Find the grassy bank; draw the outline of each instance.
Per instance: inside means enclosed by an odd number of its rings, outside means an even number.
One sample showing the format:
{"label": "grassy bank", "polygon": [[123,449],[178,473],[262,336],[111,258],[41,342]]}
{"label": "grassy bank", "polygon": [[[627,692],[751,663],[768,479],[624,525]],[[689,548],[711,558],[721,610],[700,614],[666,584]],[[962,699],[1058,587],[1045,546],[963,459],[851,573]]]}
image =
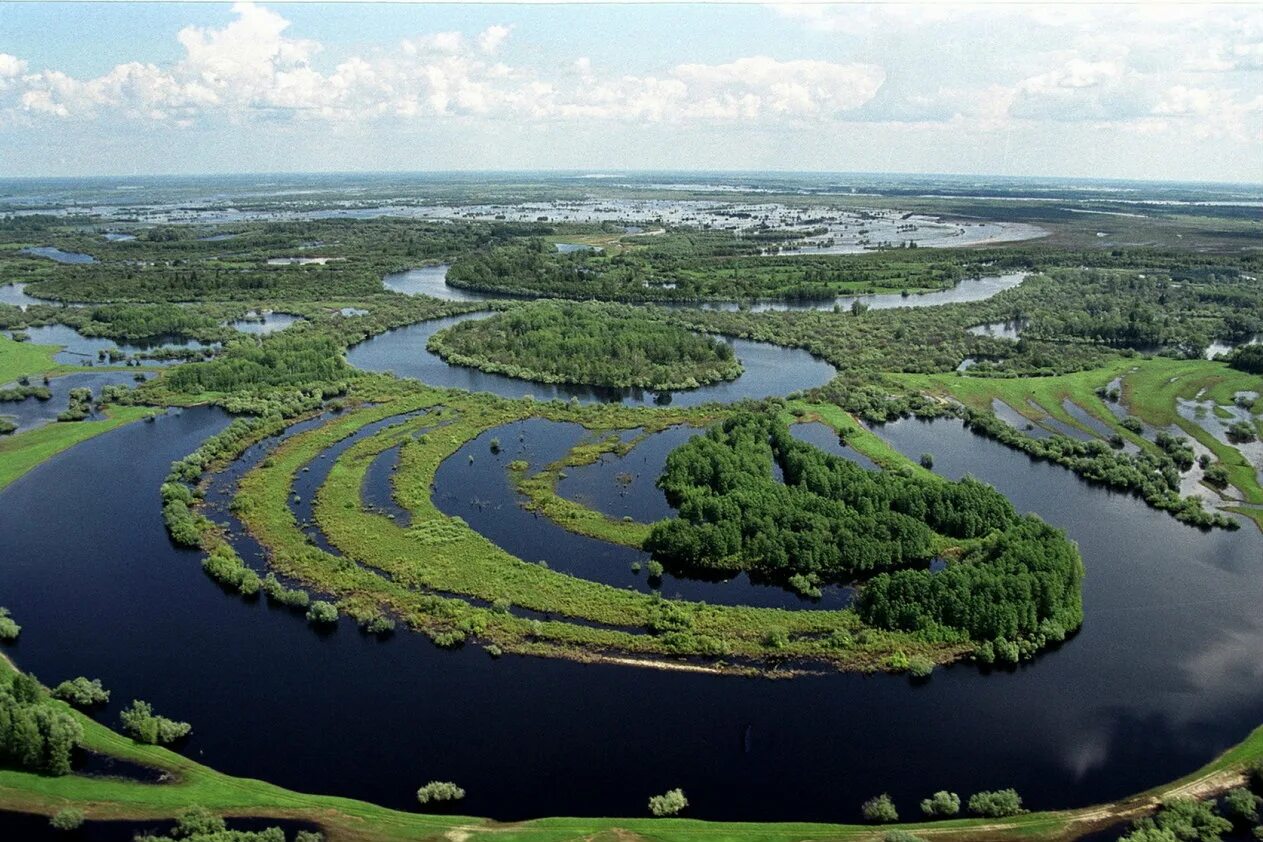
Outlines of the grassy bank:
{"label": "grassy bank", "polygon": [[145,407],[115,406],[109,408],[105,418],[91,421],[51,423],[27,432],[0,439],[0,490],[42,462],[78,443],[154,413],[154,409]]}

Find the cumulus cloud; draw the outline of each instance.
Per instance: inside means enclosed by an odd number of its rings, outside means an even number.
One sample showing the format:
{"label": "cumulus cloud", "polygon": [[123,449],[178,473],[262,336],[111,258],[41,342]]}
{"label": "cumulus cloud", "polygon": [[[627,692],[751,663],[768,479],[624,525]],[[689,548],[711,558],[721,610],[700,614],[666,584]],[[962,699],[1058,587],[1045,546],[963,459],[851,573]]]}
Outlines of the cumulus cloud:
{"label": "cumulus cloud", "polygon": [[169,68],[130,62],[94,79],[77,79],[55,70],[23,76],[26,64],[12,55],[0,57],[0,78],[20,78],[20,90],[9,102],[27,114],[69,119],[94,117],[104,112],[156,120],[190,121],[214,113],[239,121],[259,112],[290,112],[297,117],[330,119],[405,118],[496,115],[516,119],[595,118],[611,120],[731,120],[763,117],[824,118],[855,108],[872,98],[884,79],[882,68],[869,64],[776,60],[758,55],[720,64],[680,64],[659,75],[597,77],[588,58],[577,59],[572,72],[555,79],[540,78],[535,71],[503,64],[494,58],[512,32],[509,26],[492,25],[471,38],[458,31],[431,33],[403,39],[396,52],[367,58],[354,57],[324,72],[314,64],[322,46],[312,41],[288,36],[289,22],[273,11],[248,3],[233,5],[233,20],[220,29],[187,27],[177,34],[185,56]]}
{"label": "cumulus cloud", "polygon": [[[289,20],[270,8],[240,1],[222,27],[184,27],[176,36],[183,55],[167,65],[127,61],[94,78],[79,78],[57,69],[31,70],[30,58],[0,53],[0,121],[125,119],[193,126],[212,121],[242,123],[257,119],[356,123],[368,120],[416,121],[469,118],[511,121],[600,121],[628,123],[761,125],[779,122],[861,122],[1001,131],[1018,124],[1067,123],[1126,127],[1138,132],[1187,131],[1242,137],[1259,133],[1260,72],[1263,68],[1263,22],[1235,11],[1212,19],[1184,8],[1154,10],[1077,5],[1057,7],[1055,15],[1038,6],[921,4],[772,7],[782,18],[833,37],[832,60],[748,55],[707,63],[686,61],[629,74],[582,56],[542,66],[509,63],[504,45],[518,36],[509,25],[496,24],[477,32],[446,31],[409,34],[388,47],[362,55],[329,57],[321,44],[294,34]],[[961,33],[983,33],[1015,48],[997,59],[962,46]],[[917,46],[958,49],[925,61],[920,75],[910,71]]]}

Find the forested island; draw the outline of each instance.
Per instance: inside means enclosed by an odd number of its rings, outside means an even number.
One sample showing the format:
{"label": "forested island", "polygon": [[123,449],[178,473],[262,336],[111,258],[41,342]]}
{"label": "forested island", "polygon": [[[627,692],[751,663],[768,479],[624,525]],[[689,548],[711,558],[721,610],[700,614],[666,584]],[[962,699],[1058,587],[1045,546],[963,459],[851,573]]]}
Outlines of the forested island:
{"label": "forested island", "polygon": [[534,381],[662,390],[688,389],[740,376],[742,368],[730,345],[721,339],[699,335],[665,321],[618,305],[539,303],[496,314],[489,318],[462,322],[433,335],[428,347],[449,362]]}

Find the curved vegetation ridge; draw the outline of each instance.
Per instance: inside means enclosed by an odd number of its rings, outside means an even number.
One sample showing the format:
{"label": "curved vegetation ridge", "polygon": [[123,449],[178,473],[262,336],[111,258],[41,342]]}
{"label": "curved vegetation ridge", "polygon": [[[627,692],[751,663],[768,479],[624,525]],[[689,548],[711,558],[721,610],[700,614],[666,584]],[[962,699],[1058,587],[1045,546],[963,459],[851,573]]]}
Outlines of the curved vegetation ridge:
{"label": "curved vegetation ridge", "polygon": [[735,379],[742,373],[742,365],[724,340],[694,333],[629,306],[544,302],[527,305],[483,319],[462,322],[433,335],[427,347],[448,362],[533,381],[627,388],[645,388],[662,391],[696,388],[709,383]]}
{"label": "curved vegetation ridge", "polygon": [[[969,477],[957,483],[894,472],[873,472],[792,438],[786,423],[773,415],[740,412],[671,453],[659,483],[681,516],[656,525],[646,547],[672,567],[727,571],[748,570],[809,592],[820,585],[872,577],[861,591],[857,611],[866,624],[880,628],[920,632],[932,639],[979,641],[979,657],[986,661],[1017,646],[1031,650],[1059,640],[1082,623],[1081,587],[1083,568],[1080,555],[1065,535],[1032,516],[1020,517],[1004,495]],[[958,556],[938,571],[927,569],[927,563],[938,554]],[[773,463],[781,468],[783,482],[773,477]]]}

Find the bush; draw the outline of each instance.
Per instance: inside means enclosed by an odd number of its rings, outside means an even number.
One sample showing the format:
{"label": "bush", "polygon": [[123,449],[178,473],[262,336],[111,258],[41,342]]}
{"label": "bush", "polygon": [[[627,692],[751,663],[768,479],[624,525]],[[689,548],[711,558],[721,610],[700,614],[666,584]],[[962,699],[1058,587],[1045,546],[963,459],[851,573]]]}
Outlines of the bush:
{"label": "bush", "polygon": [[876,823],[890,823],[898,821],[899,817],[896,806],[888,794],[883,793],[864,802],[861,809],[865,820]]}
{"label": "bush", "polygon": [[1226,816],[1239,824],[1256,824],[1259,820],[1259,806],[1263,803],[1263,799],[1243,787],[1231,789],[1226,795],[1224,801],[1224,808]]}
{"label": "bush", "polygon": [[650,797],[648,801],[648,810],[656,817],[661,817],[678,815],[689,803],[682,789],[676,788],[662,794]]}
{"label": "bush", "polygon": [[49,822],[51,827],[57,830],[64,831],[72,831],[77,829],[82,826],[85,820],[85,816],[82,811],[74,808],[63,808],[51,816]]}
{"label": "bush", "polygon": [[79,708],[87,708],[108,703],[110,696],[110,692],[104,689],[99,679],[90,680],[81,676],[74,679],[61,682],[52,692],[53,697],[69,703]]}
{"label": "bush", "polygon": [[11,642],[18,638],[20,634],[21,628],[11,617],[8,609],[0,606],[0,641]]}
{"label": "bush", "polygon": [[149,703],[134,699],[131,706],[120,713],[120,719],[124,730],[138,742],[155,745],[166,745],[177,741],[188,735],[192,729],[188,723],[176,721],[154,714]]}
{"label": "bush", "polygon": [[975,815],[992,818],[1008,817],[1017,815],[1025,812],[1022,806],[1022,799],[1013,788],[1000,790],[979,792],[969,797],[968,806],[969,811]]}
{"label": "bush", "polygon": [[932,796],[921,801],[921,810],[928,817],[947,817],[954,816],[959,813],[961,804],[960,797],[956,793],[945,791],[938,791]]}
{"label": "bush", "polygon": [[314,625],[329,625],[337,622],[339,614],[337,608],[331,603],[324,601],[317,601],[312,603],[307,611],[306,616],[308,622]]}
{"label": "bush", "polygon": [[1122,837],[1120,842],[1150,842],[1154,840],[1180,840],[1184,842],[1215,842],[1232,829],[1232,823],[1215,813],[1213,803],[1199,802],[1192,799],[1185,798],[1168,801],[1155,816],[1141,819],[1133,824],[1132,832]]}
{"label": "bush", "polygon": [[918,655],[909,658],[908,671],[912,677],[920,679],[928,678],[932,674],[935,667],[934,663],[930,658]]}
{"label": "bush", "polygon": [[422,804],[427,804],[431,802],[459,800],[465,797],[465,790],[454,783],[443,781],[431,781],[420,788],[417,792],[417,799]]}

